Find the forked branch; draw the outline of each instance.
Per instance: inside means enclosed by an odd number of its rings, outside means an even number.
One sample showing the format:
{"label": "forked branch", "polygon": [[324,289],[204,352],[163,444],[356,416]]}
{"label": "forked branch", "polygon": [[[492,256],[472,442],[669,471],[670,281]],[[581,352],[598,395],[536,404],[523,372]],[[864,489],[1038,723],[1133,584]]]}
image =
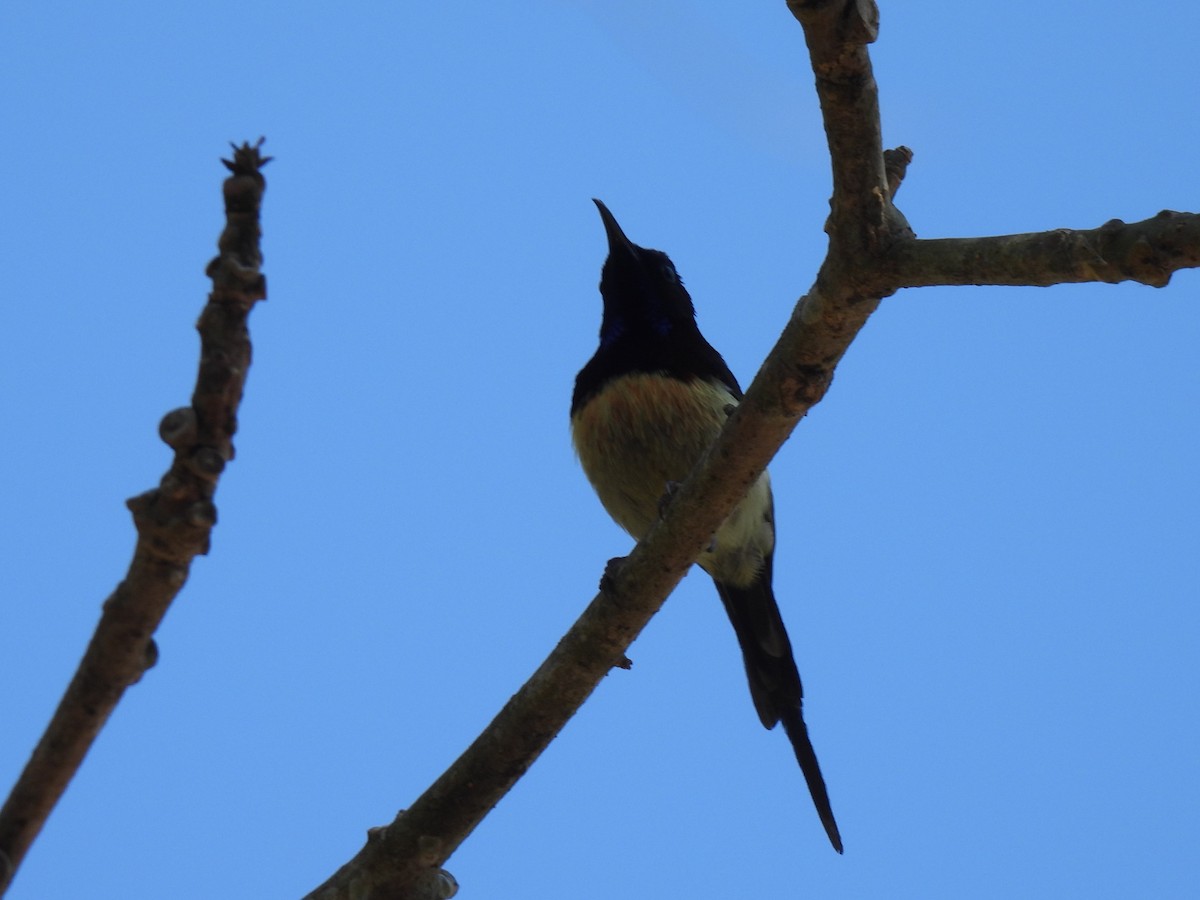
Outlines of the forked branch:
{"label": "forked branch", "polygon": [[789,0],[788,6],[804,28],[830,151],[833,191],[828,222],[829,250],[813,288],[800,300],[780,338],[714,446],[672,498],[665,515],[626,559],[610,563],[599,593],[546,661],[448,771],[388,826],[372,830],[362,851],[309,896],[310,900],[363,900],[449,896],[450,883],[438,869],[527,769],[610,670],[621,665],[627,649],[807,411],[825,395],[839,360],[881,300],[901,288],[921,284],[1049,284],[1071,280],[1111,281],[1130,278],[1161,285],[1176,268],[1200,264],[1200,235],[1195,216],[1168,213],[1135,226],[1109,225],[1093,231],[951,241],[918,241],[892,202],[912,155],[906,148],[883,152],[877,92],[866,47],[878,33],[878,12],[873,0]]}

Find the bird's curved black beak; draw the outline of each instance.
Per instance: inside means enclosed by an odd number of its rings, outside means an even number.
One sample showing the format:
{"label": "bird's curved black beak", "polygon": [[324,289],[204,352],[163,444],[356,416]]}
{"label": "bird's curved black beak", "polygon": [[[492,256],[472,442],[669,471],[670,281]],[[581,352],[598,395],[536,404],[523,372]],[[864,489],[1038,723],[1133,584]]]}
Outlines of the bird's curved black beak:
{"label": "bird's curved black beak", "polygon": [[609,245],[610,253],[622,251],[637,258],[637,246],[628,239],[613,215],[603,202],[598,199],[592,198],[598,209],[604,225]]}

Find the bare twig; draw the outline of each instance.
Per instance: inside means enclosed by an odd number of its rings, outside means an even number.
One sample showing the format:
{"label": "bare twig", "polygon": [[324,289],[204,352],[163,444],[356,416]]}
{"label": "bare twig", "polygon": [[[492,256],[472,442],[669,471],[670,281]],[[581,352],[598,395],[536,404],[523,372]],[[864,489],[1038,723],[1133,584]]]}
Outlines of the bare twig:
{"label": "bare twig", "polygon": [[237,427],[236,417],[252,352],[246,322],[254,303],[265,298],[265,280],[260,271],[259,214],[265,183],[260,169],[269,159],[259,154],[261,142],[234,148],[233,160],[223,161],[233,174],[223,183],[227,223],[219,241],[219,255],[207,266],[214,288],[196,326],[201,336],[201,361],[191,405],[168,413],[160,423],[160,435],[175,451],[174,461],[157,488],[127,500],[139,536],[126,577],[104,604],[101,619],[79,666],[47,728],[0,813],[0,895],[8,888],[14,873],[127,687],[137,682],[158,657],[152,635],[187,578],[193,557],[207,552],[216,515],[213,499],[219,475],[234,453],[232,439]]}
{"label": "bare twig", "polygon": [[1135,281],[1155,287],[1166,286],[1175,270],[1200,265],[1200,215],[1163,211],[1149,220],[1128,224],[1115,219],[1093,230],[1060,229],[1046,232],[988,237],[907,241],[894,246],[887,262],[897,286],[909,287],[941,285],[1001,285],[1046,286],[1063,283]]}

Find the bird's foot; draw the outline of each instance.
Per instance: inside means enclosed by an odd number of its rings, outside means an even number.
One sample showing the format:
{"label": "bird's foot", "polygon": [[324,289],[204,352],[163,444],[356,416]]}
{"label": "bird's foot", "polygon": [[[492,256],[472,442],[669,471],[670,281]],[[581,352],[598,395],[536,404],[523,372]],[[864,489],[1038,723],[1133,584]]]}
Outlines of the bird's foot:
{"label": "bird's foot", "polygon": [[616,557],[608,560],[599,583],[599,589],[602,593],[611,594],[616,594],[616,579],[625,561],[626,557]]}

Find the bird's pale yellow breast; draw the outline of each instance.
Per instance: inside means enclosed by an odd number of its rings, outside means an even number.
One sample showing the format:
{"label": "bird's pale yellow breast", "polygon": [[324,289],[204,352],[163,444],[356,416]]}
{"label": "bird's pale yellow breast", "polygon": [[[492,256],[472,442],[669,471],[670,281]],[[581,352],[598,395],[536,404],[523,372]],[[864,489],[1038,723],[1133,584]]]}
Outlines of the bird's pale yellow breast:
{"label": "bird's pale yellow breast", "polygon": [[658,504],[669,482],[681,482],[720,431],[727,417],[726,409],[737,400],[721,385],[697,379],[689,382],[661,375],[641,373],[622,377],[609,384],[577,411],[572,420],[572,438],[582,466],[610,516],[639,540],[657,516]]}

